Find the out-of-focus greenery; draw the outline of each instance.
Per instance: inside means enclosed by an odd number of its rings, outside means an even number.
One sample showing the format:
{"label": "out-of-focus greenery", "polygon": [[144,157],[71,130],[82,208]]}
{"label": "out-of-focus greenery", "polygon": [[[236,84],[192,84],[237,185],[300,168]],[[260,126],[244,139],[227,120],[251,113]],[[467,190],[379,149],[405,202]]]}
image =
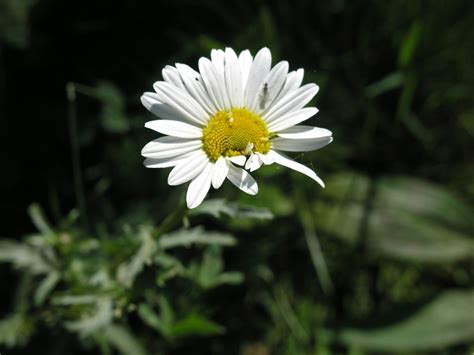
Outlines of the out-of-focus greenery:
{"label": "out-of-focus greenery", "polygon": [[[0,350],[1,354],[231,354],[254,355],[283,354],[405,354],[466,355],[474,351],[474,65],[474,4],[469,1],[284,1],[177,1],[171,2],[111,1],[92,2],[48,0],[24,1],[0,0],[0,110],[4,165],[1,188],[2,225],[0,247],[1,277]],[[143,168],[140,147],[156,136],[142,127],[152,117],[139,103],[141,92],[150,90],[164,65],[182,61],[195,67],[199,56],[208,56],[210,49],[225,46],[254,51],[268,45],[275,61],[288,59],[291,69],[305,68],[305,82],[315,82],[321,87],[314,103],[321,111],[308,123],[333,130],[335,141],[323,150],[293,156],[296,160],[315,169],[327,184],[324,191],[303,176],[272,165],[255,172],[260,191],[256,197],[244,195],[228,184],[211,193],[204,205],[190,212],[183,207],[185,187],[169,187],[166,183],[167,171]]]}

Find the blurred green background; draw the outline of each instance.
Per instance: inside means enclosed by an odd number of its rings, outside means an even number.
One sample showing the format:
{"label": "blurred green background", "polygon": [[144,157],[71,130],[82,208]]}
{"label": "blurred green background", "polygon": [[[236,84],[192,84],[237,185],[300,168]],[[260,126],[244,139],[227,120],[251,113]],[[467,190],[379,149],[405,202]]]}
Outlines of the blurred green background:
{"label": "blurred green background", "polygon": [[[0,0],[0,128],[2,151],[0,271],[0,354],[239,354],[243,355],[298,354],[471,354],[474,350],[474,62],[474,2],[467,0],[440,1],[402,0],[384,1],[234,0],[116,1]],[[255,175],[261,189],[257,197],[245,196],[229,184],[211,194],[201,207],[190,212],[182,208],[185,186],[169,188],[166,183],[167,169],[144,169],[140,152],[143,145],[157,136],[142,126],[153,117],[139,104],[142,92],[151,90],[164,65],[182,62],[196,68],[198,58],[224,46],[255,52],[264,45],[271,49],[274,61],[289,60],[291,69],[305,68],[305,82],[315,82],[321,87],[314,103],[321,111],[308,123],[333,130],[335,142],[320,151],[293,155],[296,160],[315,169],[328,186],[324,190],[302,175],[273,166],[260,169]]]}

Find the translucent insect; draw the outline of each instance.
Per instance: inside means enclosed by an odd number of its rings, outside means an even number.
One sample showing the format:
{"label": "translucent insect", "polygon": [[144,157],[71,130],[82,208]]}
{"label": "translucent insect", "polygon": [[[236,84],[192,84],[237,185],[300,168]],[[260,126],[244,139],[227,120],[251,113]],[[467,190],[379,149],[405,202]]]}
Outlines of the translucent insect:
{"label": "translucent insect", "polygon": [[269,91],[268,84],[266,81],[263,85],[262,89],[260,90],[259,97],[259,108],[263,110],[265,107],[269,98]]}

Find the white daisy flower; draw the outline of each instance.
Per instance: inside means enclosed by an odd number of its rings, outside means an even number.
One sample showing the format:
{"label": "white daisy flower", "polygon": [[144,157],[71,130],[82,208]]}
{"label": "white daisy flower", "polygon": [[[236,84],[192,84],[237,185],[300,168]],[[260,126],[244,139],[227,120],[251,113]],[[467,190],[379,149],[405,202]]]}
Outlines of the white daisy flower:
{"label": "white daisy flower", "polygon": [[151,168],[164,168],[173,167],[168,178],[168,185],[179,185],[190,181],[186,198],[188,208],[195,208],[203,201],[211,186],[218,189],[226,178],[243,191],[253,196],[258,192],[257,183],[246,170],[253,171],[264,165],[276,163],[305,174],[324,187],[324,184],[314,171],[286,156],[282,151],[311,151],[322,147],[332,142],[332,133],[326,129],[298,124],[310,118],[319,111],[314,107],[305,107],[318,92],[317,84],[302,85],[304,69],[289,72],[288,62],[282,61],[271,67],[271,54],[268,48],[261,49],[254,58],[247,49],[237,55],[230,47],[224,50],[211,50],[211,59],[202,57],[199,61],[199,72],[184,64],[165,67],[162,72],[164,81],[154,83],[155,92],[145,92],[140,99],[146,108],[161,119],[147,122],[144,126],[165,135],[146,144],[142,151],[145,166]]}

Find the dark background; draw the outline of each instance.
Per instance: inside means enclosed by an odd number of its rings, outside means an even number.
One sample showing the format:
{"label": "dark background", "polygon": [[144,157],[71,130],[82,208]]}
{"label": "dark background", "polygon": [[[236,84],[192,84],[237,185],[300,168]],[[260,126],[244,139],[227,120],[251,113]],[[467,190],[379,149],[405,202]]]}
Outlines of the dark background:
{"label": "dark background", "polygon": [[[474,203],[474,65],[474,8],[471,1],[260,1],[118,1],[0,0],[0,120],[2,169],[0,188],[1,236],[17,240],[35,230],[26,210],[33,201],[40,204],[53,225],[62,225],[68,211],[78,206],[71,155],[73,139],[79,140],[88,223],[84,228],[90,235],[96,225],[113,230],[116,223],[138,224],[145,220],[160,221],[181,202],[183,189],[166,186],[167,171],[147,170],[142,166],[141,147],[155,136],[142,126],[152,117],[140,104],[139,96],[161,78],[161,67],[181,61],[197,68],[198,58],[209,55],[210,49],[230,46],[237,50],[250,49],[253,54],[264,45],[271,49],[274,61],[289,60],[291,70],[305,68],[305,82],[315,82],[321,87],[315,101],[320,113],[309,123],[332,130],[336,139],[330,146],[313,153],[294,155],[298,161],[316,169],[329,188],[324,192],[315,189],[305,178],[280,168],[257,173],[261,195],[253,199],[239,194],[228,186],[210,196],[268,207],[277,219],[243,232],[221,221],[198,220],[208,228],[227,229],[242,239],[238,247],[223,255],[226,265],[245,274],[247,280],[239,286],[223,286],[200,299],[203,305],[213,305],[212,318],[227,327],[227,334],[212,338],[193,337],[181,343],[164,343],[154,348],[159,353],[327,354],[338,353],[364,354],[379,350],[342,341],[329,345],[321,340],[317,329],[356,326],[370,328],[395,321],[447,291],[471,290],[474,284],[472,207]],[[97,353],[97,347],[70,334],[71,344],[60,343],[61,334],[67,334],[57,323],[44,325],[37,316],[37,330],[30,343],[2,353]],[[276,296],[285,289],[298,315],[311,331],[308,339],[282,326],[269,310],[257,301],[242,306],[243,299],[261,299],[255,295],[268,291]],[[333,293],[325,293],[319,284],[304,239],[303,204],[309,206],[334,285]],[[357,195],[359,187],[366,192],[362,222],[341,214],[349,235],[323,222],[332,216],[335,198],[340,199],[339,182],[349,176],[354,183],[347,193]],[[2,265],[0,289],[4,316],[13,306],[19,273]],[[420,350],[440,354],[466,354],[473,349],[474,331],[451,342]],[[66,83],[77,83],[77,130],[71,130],[71,119],[66,92]],[[395,210],[376,232],[371,229],[370,215],[380,206]],[[405,241],[419,238],[421,232],[426,233],[410,255],[393,253]],[[254,274],[256,266],[261,264],[273,271],[273,281],[263,285]],[[416,256],[416,248],[432,247],[442,239],[433,259]],[[443,257],[443,247],[456,247],[460,237],[462,242],[455,257]],[[379,183],[392,190],[385,201],[377,200]],[[401,226],[397,208],[413,214],[413,219]],[[419,351],[394,347],[380,350],[413,354]],[[138,339],[154,336],[136,328]],[[351,241],[350,231],[359,231],[356,243]],[[135,330],[134,317],[125,321]],[[405,281],[394,286],[397,275]],[[359,198],[351,195],[351,204]]]}

